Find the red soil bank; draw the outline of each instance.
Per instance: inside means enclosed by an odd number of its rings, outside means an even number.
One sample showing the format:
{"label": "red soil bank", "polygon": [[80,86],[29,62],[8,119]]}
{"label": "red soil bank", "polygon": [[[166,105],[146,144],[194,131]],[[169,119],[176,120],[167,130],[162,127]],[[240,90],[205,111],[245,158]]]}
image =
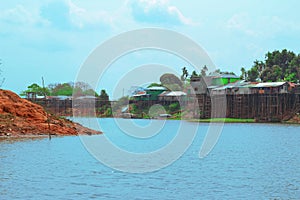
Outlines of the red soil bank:
{"label": "red soil bank", "polygon": [[17,94],[7,90],[0,90],[0,136],[15,136],[38,135],[48,135],[49,133],[52,135],[67,135],[90,134],[101,134],[101,132],[92,130],[84,127],[77,123],[72,122],[66,119],[59,118],[55,116],[49,114],[44,110],[42,106],[33,103],[25,99],[20,98]]}

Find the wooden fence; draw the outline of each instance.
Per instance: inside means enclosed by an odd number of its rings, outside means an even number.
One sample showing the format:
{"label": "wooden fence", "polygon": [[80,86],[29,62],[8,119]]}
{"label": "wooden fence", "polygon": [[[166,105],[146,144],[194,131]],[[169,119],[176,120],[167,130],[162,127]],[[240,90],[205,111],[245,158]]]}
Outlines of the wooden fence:
{"label": "wooden fence", "polygon": [[[230,94],[224,95],[217,95],[209,96],[206,94],[202,94],[194,96],[190,96],[184,101],[179,102],[183,108],[192,108],[194,111],[193,118],[215,118],[219,117],[252,119],[256,119],[258,121],[278,121],[287,120],[296,114],[300,112],[300,93],[288,93],[286,94],[244,94],[234,95]],[[76,111],[76,104],[73,108],[73,104],[72,100],[44,99],[37,100],[31,100],[41,105],[49,112],[64,116],[69,116],[73,114],[74,110]],[[86,113],[97,112],[104,106],[108,107],[117,102],[96,100],[89,104],[84,101],[84,108],[90,111]],[[138,108],[148,108],[156,104],[166,106],[179,101],[155,101],[129,101],[130,104],[136,104]]]}

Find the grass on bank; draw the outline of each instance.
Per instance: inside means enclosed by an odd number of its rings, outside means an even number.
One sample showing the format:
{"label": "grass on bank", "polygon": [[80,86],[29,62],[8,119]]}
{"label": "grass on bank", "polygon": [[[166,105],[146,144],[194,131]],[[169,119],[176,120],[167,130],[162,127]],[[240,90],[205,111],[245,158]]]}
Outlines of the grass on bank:
{"label": "grass on bank", "polygon": [[210,123],[210,122],[223,123],[223,122],[226,123],[254,123],[255,121],[255,119],[247,119],[231,118],[213,118],[211,119],[194,119],[189,121],[193,122],[197,122]]}

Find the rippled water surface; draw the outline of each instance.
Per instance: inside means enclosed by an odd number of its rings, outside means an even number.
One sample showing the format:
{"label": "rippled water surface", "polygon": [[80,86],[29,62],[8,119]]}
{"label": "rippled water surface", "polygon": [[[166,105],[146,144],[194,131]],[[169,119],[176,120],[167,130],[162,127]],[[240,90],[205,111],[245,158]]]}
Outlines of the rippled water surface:
{"label": "rippled water surface", "polygon": [[[209,125],[176,121],[166,121],[163,128],[156,136],[140,141],[124,134],[111,119],[100,119],[101,126],[112,142],[129,151],[146,152],[161,148],[169,142],[175,136],[180,123],[184,123],[188,126],[200,126],[196,138],[184,155],[170,166],[151,173],[133,174],[117,171],[106,166],[97,160],[86,150],[79,137],[61,137],[53,138],[50,142],[47,138],[20,140],[22,141],[0,141],[0,199],[300,199],[300,126],[292,125],[262,124],[225,124],[218,142],[212,152],[206,157],[202,159],[198,158],[200,148]],[[136,120],[137,124],[147,124],[148,120]],[[89,137],[105,137],[103,136],[85,136]]]}

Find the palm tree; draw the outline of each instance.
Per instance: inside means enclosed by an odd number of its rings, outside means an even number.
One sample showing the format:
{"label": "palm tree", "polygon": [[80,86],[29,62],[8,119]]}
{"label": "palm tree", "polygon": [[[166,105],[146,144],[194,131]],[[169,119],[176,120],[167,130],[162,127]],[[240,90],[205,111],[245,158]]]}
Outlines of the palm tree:
{"label": "palm tree", "polygon": [[241,74],[240,78],[244,80],[247,80],[247,73],[245,68],[243,66],[241,69]]}
{"label": "palm tree", "polygon": [[186,68],[187,67],[183,67],[182,70],[181,81],[185,81],[188,76],[188,72]]}

